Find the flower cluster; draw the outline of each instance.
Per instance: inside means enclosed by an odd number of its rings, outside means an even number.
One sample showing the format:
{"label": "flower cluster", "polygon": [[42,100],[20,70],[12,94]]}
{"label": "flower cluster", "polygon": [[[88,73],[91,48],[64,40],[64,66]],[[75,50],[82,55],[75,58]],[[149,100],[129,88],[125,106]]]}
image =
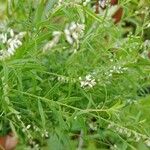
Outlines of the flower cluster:
{"label": "flower cluster", "polygon": [[[100,14],[101,15],[105,15],[103,14],[107,12],[106,11],[105,8],[111,5],[109,4],[113,2],[106,0],[99,0],[97,4],[95,1],[95,5],[93,7],[94,10],[98,9],[99,11],[99,12],[95,11],[95,12]],[[87,3],[86,0],[83,4],[85,7],[90,1],[87,0]],[[102,13],[99,13],[100,11]],[[86,4],[86,5],[85,6],[85,4]],[[110,8],[111,8],[111,7],[110,6]],[[109,11],[109,10],[108,9],[108,11]]]}
{"label": "flower cluster", "polygon": [[107,75],[110,77],[114,74],[113,73],[121,74],[125,72],[124,71],[128,70],[127,69],[126,67],[117,66],[113,66],[113,68],[109,70],[109,71],[104,74]]}
{"label": "flower cluster", "polygon": [[144,141],[145,144],[149,147],[150,147],[150,138],[145,135],[138,133],[135,131],[128,129],[124,127],[118,126],[112,123],[108,125],[108,129],[111,129],[117,131],[117,133],[120,133],[118,134],[128,137],[126,138],[130,138],[132,136],[134,138],[135,142]]}
{"label": "flower cluster", "polygon": [[110,149],[111,150],[118,150],[118,148],[116,144],[115,144],[111,146]]}
{"label": "flower cluster", "polygon": [[96,85],[96,81],[92,75],[86,75],[84,79],[83,80],[80,76],[79,78],[81,87],[84,88],[91,88],[95,86]]}
{"label": "flower cluster", "polygon": [[21,130],[24,132],[25,132],[31,128],[31,125],[30,124],[28,125]]}
{"label": "flower cluster", "polygon": [[[64,30],[65,37],[67,42],[71,45],[73,45],[75,43],[79,43],[79,39],[83,36],[83,31],[85,27],[84,24],[81,24],[73,22],[71,23],[66,25],[65,29]],[[43,50],[43,52],[45,52],[52,49],[54,47],[59,43],[60,38],[62,34],[62,32],[60,31],[54,31],[53,34],[53,39],[44,45]]]}
{"label": "flower cluster", "polygon": [[56,46],[60,39],[61,33],[60,31],[54,31],[53,34],[53,39],[47,43],[45,45],[43,48],[43,52],[45,52],[52,49],[55,45]]}
{"label": "flower cluster", "polygon": [[36,140],[34,140],[34,135],[32,134],[34,130],[41,138],[47,139],[48,137],[49,139],[49,134],[47,130],[42,130],[38,127],[34,125],[28,124],[26,127],[24,124],[20,119],[20,116],[18,120],[21,121],[23,129],[22,128],[22,132],[24,132],[24,133],[27,137],[29,145],[32,147],[34,148],[32,149],[39,150],[40,149],[40,145],[41,143]]}
{"label": "flower cluster", "polygon": [[58,76],[57,80],[64,83],[70,83],[68,82],[75,83],[77,81],[73,78],[71,79],[68,77],[62,76]]}
{"label": "flower cluster", "polygon": [[0,51],[0,60],[4,60],[12,56],[16,52],[16,48],[17,50],[22,44],[21,40],[22,40],[26,33],[27,32],[21,32],[17,34],[16,35],[12,29],[9,29],[5,32],[0,34],[0,42],[2,46],[2,49]]}
{"label": "flower cluster", "polygon": [[[106,16],[109,20],[112,16],[112,15],[116,13],[116,11],[121,7],[117,4],[113,4],[113,2],[111,1],[103,0],[99,0],[98,7],[96,3],[95,4],[93,7],[94,12],[97,8],[99,11],[100,12],[96,12],[100,15],[103,16],[107,15]],[[91,1],[89,0],[87,0],[84,2],[83,3],[84,6],[89,5],[87,4]],[[104,9],[107,7],[108,7],[108,9]]]}
{"label": "flower cluster", "polygon": [[86,25],[77,23],[73,22],[69,23],[71,24],[67,24],[64,30],[65,35],[67,42],[71,45],[72,45],[80,40],[80,38],[84,37],[83,36],[83,32],[85,28],[85,26]]}
{"label": "flower cluster", "polygon": [[42,137],[47,138],[49,138],[49,134],[48,131],[45,130],[42,134]]}
{"label": "flower cluster", "polygon": [[40,147],[38,146],[40,146],[37,142],[32,139],[30,139],[29,141],[29,145],[33,148],[32,149],[36,150],[40,150]]}

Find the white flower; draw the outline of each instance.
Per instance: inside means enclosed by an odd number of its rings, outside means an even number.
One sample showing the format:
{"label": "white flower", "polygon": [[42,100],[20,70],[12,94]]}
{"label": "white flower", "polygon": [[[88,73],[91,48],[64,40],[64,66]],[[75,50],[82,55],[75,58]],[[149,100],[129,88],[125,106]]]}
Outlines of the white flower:
{"label": "white flower", "polygon": [[27,125],[26,129],[28,129],[26,130],[30,129],[31,125]]}
{"label": "white flower", "polygon": [[19,34],[15,35],[15,38],[18,39],[22,39],[26,34],[26,32],[20,32]]}
{"label": "white flower", "polygon": [[79,38],[79,37],[78,33],[74,32],[72,34],[73,39],[77,41]]}
{"label": "white flower", "polygon": [[[18,49],[22,44],[22,42],[21,41],[24,36],[26,33],[27,32],[20,32],[20,33],[15,35],[13,30],[12,29],[8,29],[5,33],[1,33],[0,36],[0,43],[1,41],[4,45],[5,49],[0,50],[0,60],[4,60],[8,58],[13,55],[14,55],[14,54],[17,48]],[[10,37],[10,38],[7,37],[11,36]]]}
{"label": "white flower", "polygon": [[7,42],[7,34],[6,33],[2,33],[1,35],[0,33],[0,42],[1,40],[3,44]]}
{"label": "white flower", "polygon": [[72,36],[71,38],[71,34],[69,30],[67,29],[64,30],[64,31],[66,38],[67,41],[71,46],[73,43],[74,42]]}
{"label": "white flower", "polygon": [[35,146],[36,144],[36,142],[31,139],[29,140],[29,144]]}
{"label": "white flower", "polygon": [[56,46],[60,39],[61,33],[60,31],[54,31],[52,35],[53,35],[53,39],[47,43],[45,45],[43,48],[43,52],[45,52],[52,49],[55,45]]}
{"label": "white flower", "polygon": [[116,144],[113,145],[109,148],[112,150],[118,150],[118,148]]}
{"label": "white flower", "polygon": [[41,130],[36,126],[33,126],[33,129],[37,132]]}
{"label": "white flower", "polygon": [[9,39],[7,42],[8,45],[13,49],[15,49],[22,45],[22,42],[19,40],[15,38],[13,39]]}
{"label": "white flower", "polygon": [[8,29],[8,33],[9,32],[11,37],[15,37],[13,36],[15,35],[13,30],[12,29]]}
{"label": "white flower", "polygon": [[64,30],[64,32],[67,42],[71,45],[72,45],[77,42],[79,42],[79,39],[82,38],[84,32],[83,32],[85,28],[85,25],[83,24],[76,23],[74,22],[69,23],[71,24],[67,24]]}
{"label": "white flower", "polygon": [[49,138],[49,133],[46,131],[45,130],[43,134],[42,132],[42,137]]}
{"label": "white flower", "polygon": [[9,56],[13,55],[15,51],[14,46],[13,48],[12,46],[8,48],[7,53],[8,51],[8,56]]}
{"label": "white flower", "polygon": [[49,134],[46,130],[45,135],[45,137],[48,138],[49,136]]}
{"label": "white flower", "polygon": [[129,68],[125,67],[117,66],[113,66],[112,69],[111,69],[107,72],[104,74],[110,77],[114,74],[112,73],[116,73],[120,74],[125,72],[123,71],[125,71]]}
{"label": "white flower", "polygon": [[99,3],[99,5],[103,8],[105,8],[106,4],[106,0],[100,0]]}
{"label": "white flower", "polygon": [[62,76],[58,76],[57,80],[58,78],[58,81],[65,82],[65,83],[69,82],[69,79],[66,77]]}
{"label": "white flower", "polygon": [[91,88],[95,86],[96,84],[96,82],[94,78],[90,75],[86,75],[84,79],[83,80],[80,76],[79,78],[81,87],[84,88]]}

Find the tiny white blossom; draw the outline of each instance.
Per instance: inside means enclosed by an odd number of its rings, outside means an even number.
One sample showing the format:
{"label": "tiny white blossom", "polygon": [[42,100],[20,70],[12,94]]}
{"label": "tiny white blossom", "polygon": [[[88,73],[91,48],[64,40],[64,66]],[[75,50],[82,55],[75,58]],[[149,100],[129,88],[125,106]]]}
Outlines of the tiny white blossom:
{"label": "tiny white blossom", "polygon": [[117,66],[113,66],[109,71],[104,74],[110,77],[114,74],[112,73],[117,73],[120,74],[125,72],[123,71],[125,71],[129,68],[125,67]]}
{"label": "tiny white blossom", "polygon": [[86,75],[85,79],[88,81],[90,81],[92,77],[91,75]]}
{"label": "tiny white blossom", "polygon": [[34,140],[30,139],[29,142],[29,144],[35,146],[36,144],[36,142]]}
{"label": "tiny white blossom", "polygon": [[49,138],[49,133],[46,131],[45,130],[43,134],[42,132],[42,137]]}
{"label": "tiny white blossom", "polygon": [[109,148],[112,150],[118,150],[118,148],[116,144],[113,145]]}
{"label": "tiny white blossom", "polygon": [[18,49],[22,44],[22,42],[21,41],[24,36],[26,32],[20,32],[20,33],[15,35],[14,31],[12,29],[8,29],[5,33],[1,33],[0,36],[0,40],[4,45],[5,49],[1,50],[0,51],[0,60],[4,60],[15,54],[16,49]]}
{"label": "tiny white blossom", "polygon": [[103,8],[105,8],[106,4],[106,0],[101,0],[100,2],[99,0],[99,5]]}
{"label": "tiny white blossom", "polygon": [[31,128],[31,125],[27,125],[26,130],[27,128],[27,130]]}
{"label": "tiny white blossom", "polygon": [[52,35],[53,35],[53,39],[44,45],[43,50],[43,52],[45,52],[52,49],[55,45],[56,46],[60,39],[61,33],[60,31],[54,31]]}
{"label": "tiny white blossom", "polygon": [[20,32],[19,34],[15,35],[15,38],[20,39],[22,39],[26,34],[26,32]]}
{"label": "tiny white blossom", "polygon": [[2,33],[1,35],[0,33],[0,42],[1,40],[3,44],[7,42],[7,34],[6,33]]}
{"label": "tiny white blossom", "polygon": [[96,81],[95,81],[94,77],[93,77],[90,75],[86,75],[84,79],[83,80],[80,76],[79,78],[81,87],[84,88],[91,88],[95,86],[96,85]]}
{"label": "tiny white blossom", "polygon": [[10,36],[13,37],[14,37],[14,32],[11,28],[10,30]]}
{"label": "tiny white blossom", "polygon": [[66,82],[66,83],[70,81],[69,80],[68,78],[63,76],[59,76],[57,79],[59,80],[57,81]]}
{"label": "tiny white blossom", "polygon": [[13,55],[15,50],[14,47],[10,46],[7,51],[8,51],[8,56]]}
{"label": "tiny white blossom", "polygon": [[64,31],[66,38],[67,41],[71,46],[73,43],[74,42],[72,36],[71,38],[71,34],[69,30],[67,29],[64,30]]}
{"label": "tiny white blossom", "polygon": [[76,41],[77,39],[78,41],[79,37],[78,33],[74,32],[73,31],[72,36]]}
{"label": "tiny white blossom", "polygon": [[75,44],[73,43],[78,43],[80,38],[82,38],[84,32],[83,32],[85,28],[85,25],[83,24],[76,23],[74,22],[69,23],[71,24],[67,24],[64,30],[64,32],[67,42],[71,45]]}
{"label": "tiny white blossom", "polygon": [[77,27],[77,24],[75,22],[71,22],[70,25],[69,29],[70,31],[74,31]]}
{"label": "tiny white blossom", "polygon": [[45,132],[45,137],[48,138],[49,137],[49,133],[47,132]]}

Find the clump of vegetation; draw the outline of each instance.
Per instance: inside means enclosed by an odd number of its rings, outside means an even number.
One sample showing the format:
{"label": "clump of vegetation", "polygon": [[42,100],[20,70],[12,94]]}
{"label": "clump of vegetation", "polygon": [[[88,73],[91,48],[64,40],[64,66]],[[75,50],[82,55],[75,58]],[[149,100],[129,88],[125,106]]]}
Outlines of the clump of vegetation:
{"label": "clump of vegetation", "polygon": [[150,21],[150,16],[149,1],[140,1],[136,0],[132,1],[119,0],[119,4],[123,9],[123,15],[122,19],[119,23],[115,24],[112,18],[106,14],[109,12],[109,6],[103,15],[95,13],[94,8],[94,0],[90,2],[79,0],[74,1],[36,0],[20,0],[4,1],[0,0],[0,78],[0,135],[3,136],[11,131],[18,136],[19,142],[17,149],[50,149],[54,150],[73,149],[87,149],[91,150],[102,149],[125,150],[130,149],[137,150],[148,150],[150,147],[150,130],[149,126],[150,122],[149,114],[150,98]]}

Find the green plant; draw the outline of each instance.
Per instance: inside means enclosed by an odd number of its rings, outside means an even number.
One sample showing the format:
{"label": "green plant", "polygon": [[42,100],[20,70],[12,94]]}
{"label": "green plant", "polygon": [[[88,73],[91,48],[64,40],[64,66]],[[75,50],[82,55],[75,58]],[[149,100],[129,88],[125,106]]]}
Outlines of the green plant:
{"label": "green plant", "polygon": [[[124,7],[124,16],[121,23],[114,25],[113,21],[109,18],[95,14],[92,9],[90,4],[83,6],[81,1],[67,1],[60,3],[54,0],[39,0],[35,1],[27,0],[11,0],[3,2],[3,13],[2,18],[6,23],[3,20],[1,27],[1,34],[7,34],[7,39],[11,38],[11,34],[14,30],[12,37],[25,33],[20,39],[16,38],[22,43],[17,45],[10,56],[7,58],[6,51],[13,45],[0,41],[1,54],[0,69],[0,75],[1,79],[0,84],[0,108],[0,132],[3,136],[11,130],[18,134],[20,142],[17,149],[27,149],[29,145],[34,147],[34,149],[41,147],[41,149],[81,149],[116,149],[123,150],[132,149],[147,150],[150,146],[149,112],[150,98],[149,94],[150,78],[150,61],[147,55],[149,49],[149,45],[144,43],[146,39],[145,30],[149,29],[149,21],[148,8],[144,14],[139,13],[135,14],[135,10],[142,9],[142,6],[138,6],[138,1],[120,1],[120,5]],[[130,26],[124,24],[130,22]],[[72,26],[76,26],[71,31]],[[72,43],[68,38],[72,38]]]}

